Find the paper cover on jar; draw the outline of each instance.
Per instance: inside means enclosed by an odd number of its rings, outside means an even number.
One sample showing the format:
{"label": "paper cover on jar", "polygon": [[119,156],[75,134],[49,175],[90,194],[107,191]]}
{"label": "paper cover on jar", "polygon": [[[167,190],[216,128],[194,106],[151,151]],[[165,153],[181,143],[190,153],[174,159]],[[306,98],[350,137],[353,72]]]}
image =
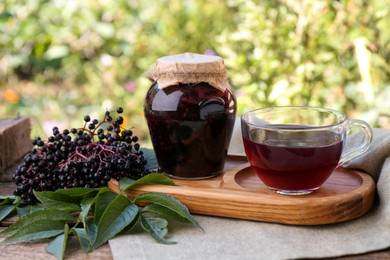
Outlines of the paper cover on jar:
{"label": "paper cover on jar", "polygon": [[157,61],[155,67],[145,73],[145,77],[153,81],[157,81],[159,89],[162,89],[180,83],[186,83],[184,84],[193,83],[206,82],[212,86],[222,91],[230,87],[226,74],[224,63],[222,58],[218,56],[205,55],[187,52],[187,53],[161,57]]}

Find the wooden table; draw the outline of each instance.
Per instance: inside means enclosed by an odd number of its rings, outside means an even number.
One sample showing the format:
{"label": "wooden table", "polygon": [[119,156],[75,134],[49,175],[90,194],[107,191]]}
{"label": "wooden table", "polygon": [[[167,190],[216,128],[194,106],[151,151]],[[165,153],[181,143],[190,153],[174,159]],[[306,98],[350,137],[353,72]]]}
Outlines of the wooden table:
{"label": "wooden table", "polygon": [[[47,242],[43,242],[39,243],[29,243],[9,245],[0,247],[0,260],[6,259],[9,260],[21,260],[32,259],[36,260],[45,259],[56,259],[55,257],[47,253],[45,249]],[[76,240],[71,240],[68,245],[65,259],[80,259],[109,260],[113,259],[110,248],[108,244],[103,245],[99,249],[95,250],[88,255],[84,254],[84,253]],[[9,182],[0,182],[0,195],[11,195],[15,187],[13,183]],[[6,223],[0,223],[0,230],[5,228],[6,225],[8,225],[7,221],[3,221]]]}
{"label": "wooden table", "polygon": [[[45,250],[47,243],[27,243],[23,244],[9,245],[0,248],[0,260],[6,259],[16,260],[35,259],[33,260],[46,259],[54,259],[56,258],[48,254]],[[79,246],[77,241],[70,241],[67,250],[65,259],[92,259],[97,260],[101,259],[108,260],[113,259],[110,247],[106,244],[86,256]],[[332,259],[349,260],[356,259],[360,260],[377,259],[390,259],[390,248],[385,250],[381,251],[364,254],[356,256],[349,256],[334,258]],[[11,182],[0,182],[0,195],[11,195],[14,189],[14,184]],[[0,222],[0,229],[5,229],[6,220],[4,224]]]}

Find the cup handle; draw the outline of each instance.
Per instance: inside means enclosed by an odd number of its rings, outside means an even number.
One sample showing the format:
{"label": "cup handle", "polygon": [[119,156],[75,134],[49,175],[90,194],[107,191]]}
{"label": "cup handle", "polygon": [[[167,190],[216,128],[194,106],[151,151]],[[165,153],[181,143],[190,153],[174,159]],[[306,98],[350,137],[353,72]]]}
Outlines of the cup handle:
{"label": "cup handle", "polygon": [[372,140],[372,137],[373,133],[371,128],[365,121],[359,120],[354,120],[356,119],[352,120],[348,120],[346,128],[346,133],[347,135],[346,139],[350,134],[352,130],[356,128],[360,128],[360,132],[364,133],[363,134],[362,139],[360,143],[352,146],[342,153],[341,159],[340,159],[337,167],[339,167],[347,163],[361,155],[367,151]]}

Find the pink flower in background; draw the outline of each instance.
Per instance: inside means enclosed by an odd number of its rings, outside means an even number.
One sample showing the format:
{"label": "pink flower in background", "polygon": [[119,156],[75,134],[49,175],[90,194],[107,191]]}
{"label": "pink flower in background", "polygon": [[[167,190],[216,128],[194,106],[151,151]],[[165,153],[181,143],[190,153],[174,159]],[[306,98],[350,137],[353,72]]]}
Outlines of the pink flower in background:
{"label": "pink flower in background", "polygon": [[215,51],[211,49],[208,49],[204,51],[204,54],[207,55],[215,56],[216,54],[216,52]]}
{"label": "pink flower in background", "polygon": [[128,92],[132,92],[131,93],[136,91],[137,87],[138,87],[136,83],[132,81],[128,81],[130,82],[126,82],[125,84],[125,88]]}
{"label": "pink flower in background", "polygon": [[236,97],[240,97],[245,96],[245,93],[238,89],[236,90],[235,91]]}
{"label": "pink flower in background", "polygon": [[44,133],[48,136],[52,135],[53,126],[54,127],[58,127],[59,129],[63,129],[63,124],[60,122],[52,120],[48,120],[43,123],[43,129]]}

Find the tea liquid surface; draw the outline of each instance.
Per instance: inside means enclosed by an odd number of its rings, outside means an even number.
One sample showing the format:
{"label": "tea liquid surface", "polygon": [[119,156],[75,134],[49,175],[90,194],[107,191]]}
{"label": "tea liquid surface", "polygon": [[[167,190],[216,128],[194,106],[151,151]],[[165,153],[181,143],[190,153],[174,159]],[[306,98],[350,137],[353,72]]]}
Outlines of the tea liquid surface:
{"label": "tea liquid surface", "polygon": [[266,140],[262,143],[257,143],[252,141],[243,136],[243,141],[246,154],[252,168],[261,180],[269,187],[282,190],[298,190],[315,189],[321,186],[331,174],[336,167],[342,152],[343,145],[343,141],[335,141],[335,134],[330,132],[322,131],[320,139],[326,143],[326,140],[334,140],[329,144],[320,144],[314,145],[306,143],[301,140],[286,140],[282,142],[279,140]]}

